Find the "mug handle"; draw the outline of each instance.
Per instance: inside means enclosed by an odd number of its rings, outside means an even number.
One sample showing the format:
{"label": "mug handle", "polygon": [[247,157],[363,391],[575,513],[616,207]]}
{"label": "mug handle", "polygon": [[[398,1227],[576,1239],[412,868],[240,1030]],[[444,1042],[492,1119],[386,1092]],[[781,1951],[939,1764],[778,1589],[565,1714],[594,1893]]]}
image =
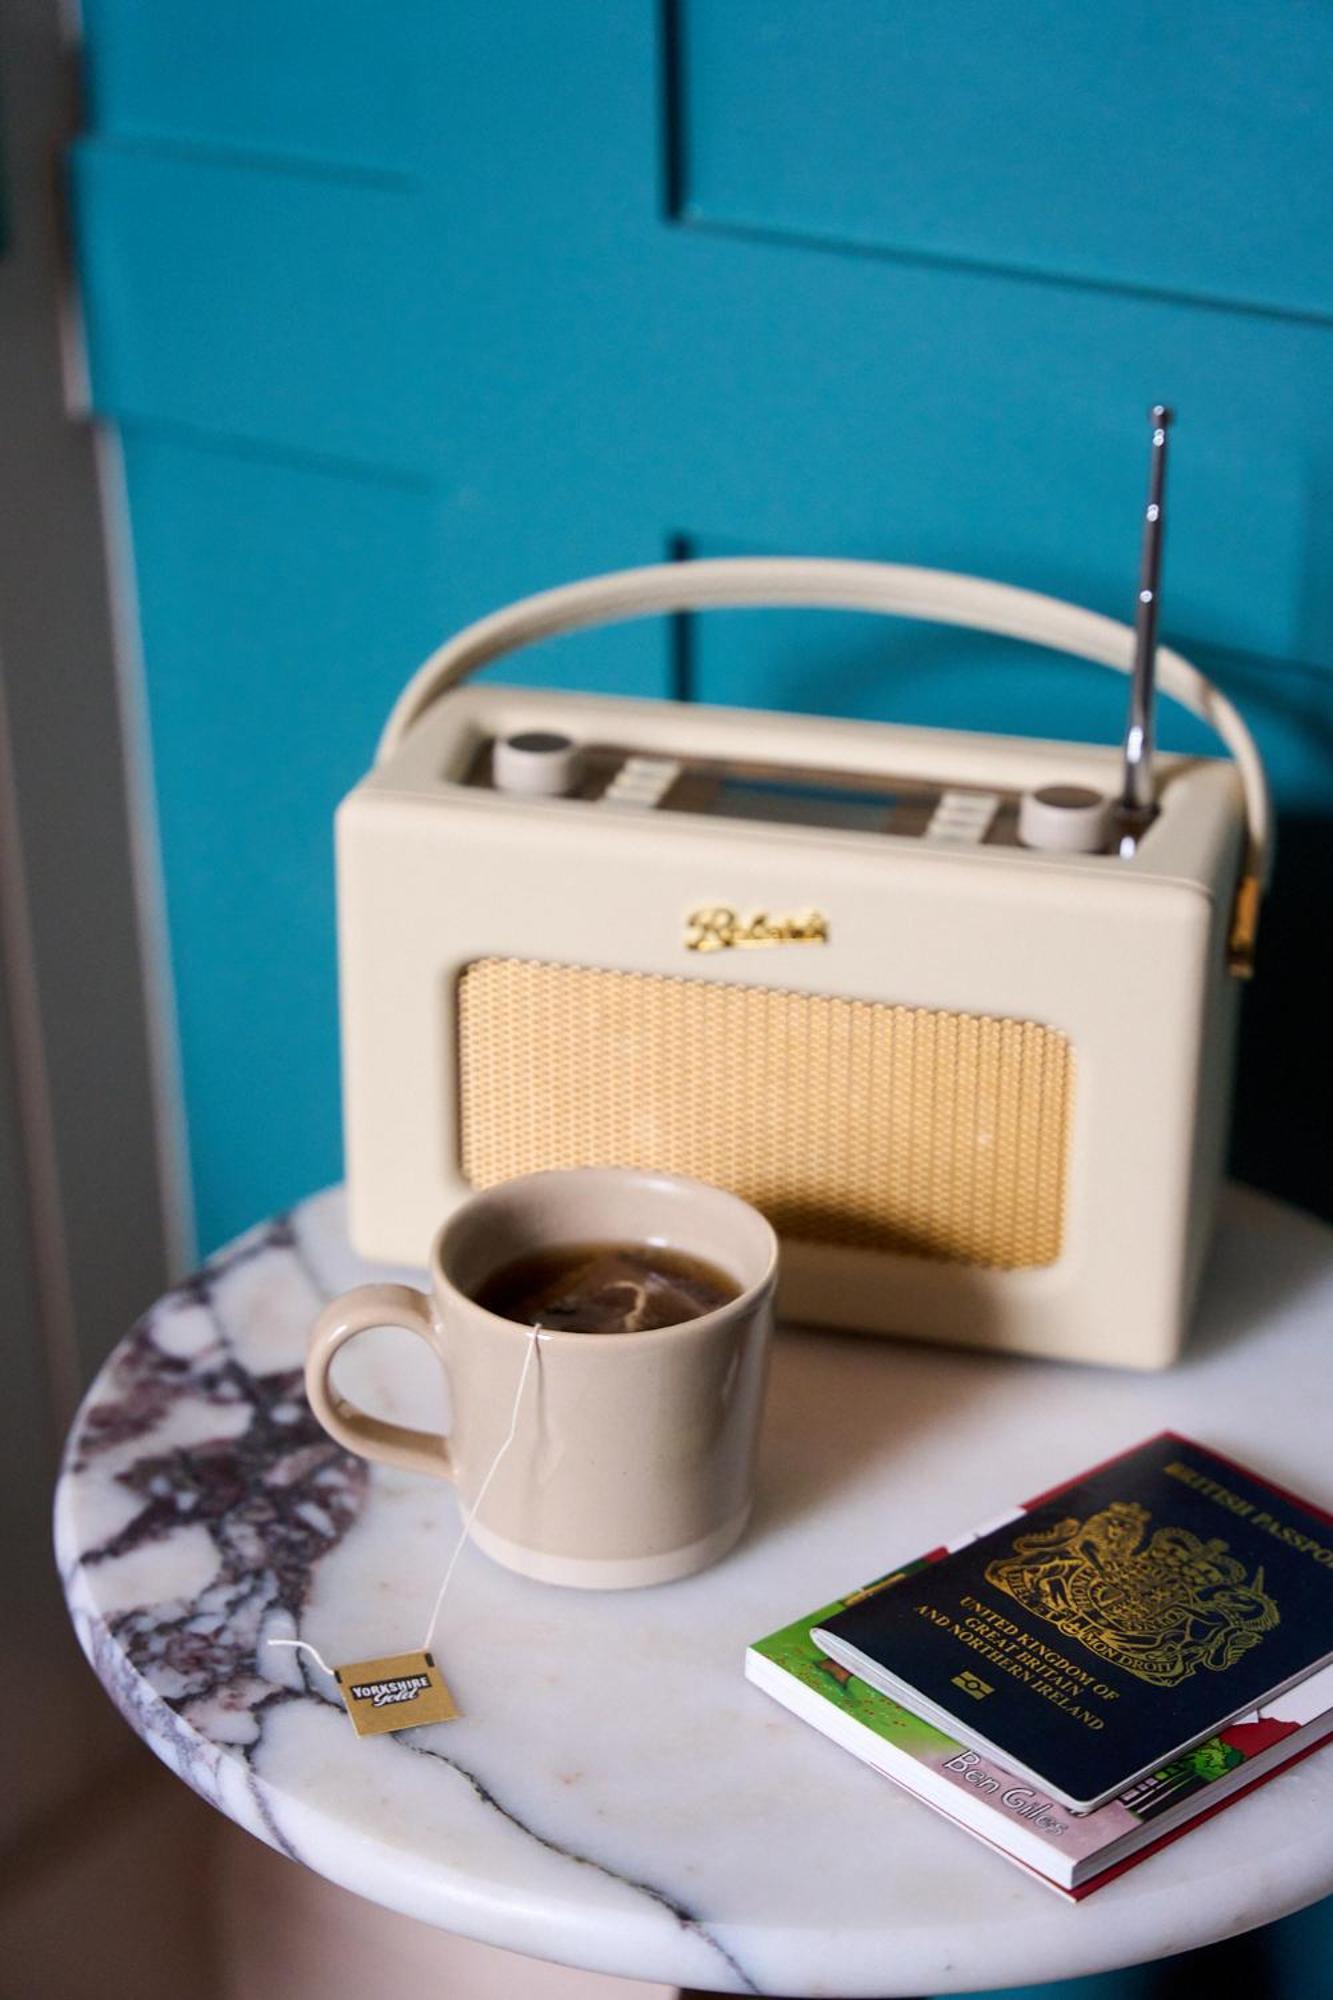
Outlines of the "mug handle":
{"label": "mug handle", "polygon": [[355,1288],[334,1299],[322,1310],[310,1333],[305,1372],[307,1394],[314,1413],[327,1432],[346,1449],[362,1457],[401,1469],[453,1480],[454,1470],[446,1437],[370,1416],[334,1390],[329,1379],[333,1359],[344,1344],[369,1327],[399,1326],[421,1337],[442,1365],[446,1359],[429,1299],[418,1290],[399,1284],[379,1283]]}

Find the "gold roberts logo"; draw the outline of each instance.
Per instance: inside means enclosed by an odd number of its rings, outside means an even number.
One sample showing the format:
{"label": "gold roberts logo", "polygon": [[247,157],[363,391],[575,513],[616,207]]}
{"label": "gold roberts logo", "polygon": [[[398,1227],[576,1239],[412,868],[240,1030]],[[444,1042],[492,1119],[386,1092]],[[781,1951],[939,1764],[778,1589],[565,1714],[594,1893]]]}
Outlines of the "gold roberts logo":
{"label": "gold roberts logo", "polygon": [[751,949],[793,944],[825,944],[829,942],[830,929],[827,917],[814,909],[798,914],[774,915],[763,909],[742,915],[732,905],[701,905],[687,915],[684,941],[686,949],[696,952],[713,952],[731,949]]}

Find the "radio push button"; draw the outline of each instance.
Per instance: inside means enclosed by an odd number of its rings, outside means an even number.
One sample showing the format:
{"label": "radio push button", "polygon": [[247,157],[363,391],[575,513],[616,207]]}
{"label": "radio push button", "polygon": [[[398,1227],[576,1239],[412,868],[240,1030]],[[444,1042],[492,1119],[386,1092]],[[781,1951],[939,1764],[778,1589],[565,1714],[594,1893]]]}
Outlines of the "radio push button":
{"label": "radio push button", "polygon": [[603,803],[651,809],[659,805],[680,774],[682,767],[677,759],[629,756],[615,774],[603,795]]}
{"label": "radio push button", "polygon": [[1024,793],[1020,801],[1018,834],[1021,845],[1040,851],[1094,854],[1106,850],[1110,811],[1110,800],[1090,788],[1073,785],[1053,785]]}
{"label": "radio push button", "polygon": [[578,782],[578,747],[572,739],[558,732],[530,730],[495,739],[492,748],[492,777],[495,788],[505,793],[535,797],[557,797],[569,794]]}
{"label": "radio push button", "polygon": [[923,837],[931,843],[955,845],[975,845],[984,841],[1000,803],[999,794],[977,791],[945,790],[941,794]]}

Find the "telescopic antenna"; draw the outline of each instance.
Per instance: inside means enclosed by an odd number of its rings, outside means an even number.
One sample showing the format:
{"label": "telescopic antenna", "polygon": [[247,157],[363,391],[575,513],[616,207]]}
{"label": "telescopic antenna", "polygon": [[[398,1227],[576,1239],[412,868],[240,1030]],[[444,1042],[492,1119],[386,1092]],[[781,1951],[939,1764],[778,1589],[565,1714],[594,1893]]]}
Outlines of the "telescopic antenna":
{"label": "telescopic antenna", "polygon": [[1122,831],[1120,853],[1132,854],[1138,838],[1157,814],[1153,776],[1156,651],[1164,522],[1164,490],[1167,456],[1167,435],[1174,413],[1164,405],[1155,405],[1149,414],[1152,427],[1148,497],[1144,522],[1128,717],[1123,749],[1123,775],[1117,815]]}

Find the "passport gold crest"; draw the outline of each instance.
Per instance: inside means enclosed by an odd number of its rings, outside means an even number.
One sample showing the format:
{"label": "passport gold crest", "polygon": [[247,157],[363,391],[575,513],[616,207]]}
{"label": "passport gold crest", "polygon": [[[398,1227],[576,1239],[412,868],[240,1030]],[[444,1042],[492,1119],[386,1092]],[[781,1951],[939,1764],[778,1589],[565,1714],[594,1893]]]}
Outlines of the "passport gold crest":
{"label": "passport gold crest", "polygon": [[1202,1540],[1187,1529],[1161,1525],[1144,1541],[1152,1516],[1136,1503],[1115,1502],[1084,1520],[1069,1517],[1047,1529],[1016,1537],[1011,1555],[994,1560],[986,1569],[986,1581],[1098,1657],[1150,1684],[1171,1687],[1194,1676],[1197,1670],[1225,1671],[1281,1622],[1278,1606],[1264,1588],[1262,1566],[1251,1577],[1223,1539]]}

